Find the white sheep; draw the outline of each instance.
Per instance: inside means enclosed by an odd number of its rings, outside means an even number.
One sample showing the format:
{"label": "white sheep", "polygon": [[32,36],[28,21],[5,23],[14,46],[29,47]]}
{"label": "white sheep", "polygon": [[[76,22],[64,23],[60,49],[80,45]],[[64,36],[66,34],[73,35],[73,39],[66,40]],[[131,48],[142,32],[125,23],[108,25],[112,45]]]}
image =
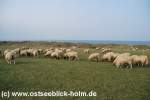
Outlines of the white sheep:
{"label": "white sheep", "polygon": [[20,52],[20,56],[27,56],[27,50],[21,50]]}
{"label": "white sheep", "polygon": [[141,64],[141,66],[145,66],[148,65],[148,57],[145,55],[139,55],[141,56],[135,55],[133,55],[131,56],[133,64],[140,66]]}
{"label": "white sheep", "polygon": [[97,63],[100,59],[100,53],[94,53],[90,54],[91,55],[87,58],[91,61],[97,61]]}
{"label": "white sheep", "polygon": [[4,52],[4,57],[8,52],[12,51],[10,49],[6,49]]}
{"label": "white sheep", "polygon": [[122,55],[124,56],[119,56],[114,60],[113,64],[115,64],[117,68],[119,68],[123,66],[130,66],[131,70],[132,68],[132,60],[130,56],[126,56]]}
{"label": "white sheep", "polygon": [[63,53],[58,51],[55,51],[51,53],[51,57],[54,58],[59,59],[63,57]]}
{"label": "white sheep", "polygon": [[78,53],[74,51],[72,51],[65,53],[64,56],[66,59],[71,60],[79,60]]}
{"label": "white sheep", "polygon": [[118,55],[118,54],[113,52],[109,52],[107,53],[102,56],[102,60],[105,61],[113,61]]}
{"label": "white sheep", "polygon": [[90,49],[85,49],[84,52],[85,54],[89,54],[90,53]]}
{"label": "white sheep", "polygon": [[5,55],[5,60],[6,60],[8,64],[12,64],[12,61],[14,65],[15,64],[16,54],[16,52],[11,52],[13,51],[9,52]]}
{"label": "white sheep", "polygon": [[120,57],[129,57],[130,55],[130,53],[121,53],[123,54],[116,53],[116,57],[113,62],[114,65],[119,58]]}
{"label": "white sheep", "polygon": [[73,50],[70,49],[66,49],[66,52],[71,52]]}
{"label": "white sheep", "polygon": [[104,54],[110,52],[111,52],[113,51],[109,48],[105,48],[107,49],[103,49],[102,52]]}
{"label": "white sheep", "polygon": [[50,50],[52,51],[47,51],[44,55],[44,57],[51,57],[51,54],[55,51]]}

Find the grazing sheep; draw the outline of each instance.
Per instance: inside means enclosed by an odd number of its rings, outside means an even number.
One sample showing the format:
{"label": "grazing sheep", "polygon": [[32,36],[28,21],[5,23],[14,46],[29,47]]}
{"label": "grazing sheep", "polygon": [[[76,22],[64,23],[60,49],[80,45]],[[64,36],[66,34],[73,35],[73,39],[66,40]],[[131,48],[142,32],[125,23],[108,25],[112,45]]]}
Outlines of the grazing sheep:
{"label": "grazing sheep", "polygon": [[12,51],[10,49],[6,49],[4,52],[4,57],[8,52]]}
{"label": "grazing sheep", "polygon": [[5,60],[6,60],[8,64],[12,64],[12,61],[14,65],[15,64],[16,54],[16,52],[14,52],[10,51],[12,52],[7,52],[7,54],[5,56]]}
{"label": "grazing sheep", "polygon": [[74,51],[71,51],[64,54],[65,59],[72,60],[79,60],[78,53]]}
{"label": "grazing sheep", "polygon": [[119,58],[120,57],[129,57],[130,55],[130,53],[121,53],[123,54],[116,53],[116,57],[113,62],[114,65]]}
{"label": "grazing sheep", "polygon": [[62,51],[60,49],[59,51],[55,51],[51,53],[51,57],[54,58],[59,59],[63,58],[63,54],[64,55]]}
{"label": "grazing sheep", "polygon": [[77,46],[73,46],[71,47],[73,50],[77,49]]}
{"label": "grazing sheep", "polygon": [[112,63],[115,64],[117,68],[119,68],[125,66],[130,66],[131,70],[132,68],[132,60],[130,56],[118,56],[114,62]]}
{"label": "grazing sheep", "polygon": [[112,61],[116,58],[118,54],[116,54],[113,52],[109,52],[107,53],[102,56],[102,60],[105,61]]}
{"label": "grazing sheep", "polygon": [[66,52],[71,52],[73,50],[70,49],[66,49]]}
{"label": "grazing sheep", "polygon": [[44,55],[44,57],[51,57],[51,54],[55,51],[50,50],[52,51],[47,51]]}
{"label": "grazing sheep", "polygon": [[133,64],[136,65],[141,66],[139,65],[144,66],[148,65],[148,57],[145,55],[139,55],[141,56],[135,55],[133,55],[131,56]]}
{"label": "grazing sheep", "polygon": [[16,56],[19,57],[20,55],[20,48],[16,48],[16,49],[10,51],[15,52],[16,52]]}
{"label": "grazing sheep", "polygon": [[100,48],[101,47],[96,47],[96,50],[99,50]]}
{"label": "grazing sheep", "polygon": [[110,52],[111,52],[113,51],[109,48],[105,49],[103,49],[102,52],[104,54]]}
{"label": "grazing sheep", "polygon": [[87,58],[91,61],[97,61],[97,63],[100,59],[100,53],[93,53]]}
{"label": "grazing sheep", "polygon": [[90,49],[85,49],[84,52],[85,54],[89,54],[90,53]]}
{"label": "grazing sheep", "polygon": [[36,49],[35,48],[32,52],[34,57],[38,56],[39,54],[38,50]]}
{"label": "grazing sheep", "polygon": [[31,56],[35,57],[39,55],[39,53],[37,49],[28,49],[27,52],[27,56]]}
{"label": "grazing sheep", "polygon": [[20,56],[27,56],[27,50],[21,50],[20,52]]}
{"label": "grazing sheep", "polygon": [[27,49],[27,56],[33,56],[33,49]]}
{"label": "grazing sheep", "polygon": [[148,65],[149,62],[147,61],[149,61],[147,56],[145,55],[141,55],[140,58],[141,58],[141,62],[142,66]]}
{"label": "grazing sheep", "polygon": [[39,54],[42,54],[44,50],[42,49],[38,49]]}

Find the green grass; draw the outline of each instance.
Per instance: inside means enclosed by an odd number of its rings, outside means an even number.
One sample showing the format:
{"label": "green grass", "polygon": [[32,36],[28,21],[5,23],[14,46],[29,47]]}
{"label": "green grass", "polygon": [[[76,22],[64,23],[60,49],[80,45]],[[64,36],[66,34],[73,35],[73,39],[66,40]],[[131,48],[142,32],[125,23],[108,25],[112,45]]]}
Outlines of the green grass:
{"label": "green grass", "polygon": [[[118,69],[109,62],[90,62],[86,59],[88,55],[86,55],[82,53],[82,49],[79,50],[80,60],[81,61],[74,61],[58,60],[47,58],[39,57],[41,58],[19,58],[15,61],[17,61],[16,65],[8,65],[4,59],[2,57],[0,60],[0,89],[4,91],[39,91],[37,90],[44,91],[56,91],[60,90],[65,91],[63,90],[70,91],[84,91],[88,92],[92,90],[98,93],[96,97],[19,97],[11,98],[11,100],[50,100],[105,100],[150,100],[150,67],[138,67],[131,69]],[[131,52],[134,54],[141,54],[141,52]],[[146,52],[149,56],[150,58],[150,53]]]}

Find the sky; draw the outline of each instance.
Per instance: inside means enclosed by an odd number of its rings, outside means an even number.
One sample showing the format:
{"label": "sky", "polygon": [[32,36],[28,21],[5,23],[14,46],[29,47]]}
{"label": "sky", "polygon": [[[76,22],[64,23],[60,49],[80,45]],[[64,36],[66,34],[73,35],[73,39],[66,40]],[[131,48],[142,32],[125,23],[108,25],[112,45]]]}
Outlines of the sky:
{"label": "sky", "polygon": [[150,0],[0,0],[0,41],[7,40],[120,40],[141,41],[149,41],[150,39]]}

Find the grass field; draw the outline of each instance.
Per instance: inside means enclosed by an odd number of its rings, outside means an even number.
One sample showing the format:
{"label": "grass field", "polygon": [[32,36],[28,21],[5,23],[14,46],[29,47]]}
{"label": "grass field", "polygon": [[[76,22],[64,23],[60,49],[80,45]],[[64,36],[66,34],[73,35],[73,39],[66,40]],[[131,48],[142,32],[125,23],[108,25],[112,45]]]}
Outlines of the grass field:
{"label": "grass field", "polygon": [[[15,65],[8,65],[4,59],[0,57],[0,91],[41,91],[65,91],[84,91],[88,92],[92,90],[98,93],[96,97],[11,97],[10,100],[150,100],[150,67],[136,67],[132,69],[118,69],[109,62],[89,62],[87,59],[88,55],[84,54],[83,55],[83,50],[82,48],[78,50],[80,59],[79,61],[74,61],[58,60],[47,58],[42,57],[34,58],[18,58]],[[121,49],[114,49],[119,52],[124,52],[124,48],[119,48]],[[141,54],[144,52],[138,51],[136,52],[130,52],[133,54]],[[1,48],[4,49],[8,48],[11,46],[6,46],[0,45]],[[150,54],[147,50],[143,53],[149,56],[150,59]]]}

